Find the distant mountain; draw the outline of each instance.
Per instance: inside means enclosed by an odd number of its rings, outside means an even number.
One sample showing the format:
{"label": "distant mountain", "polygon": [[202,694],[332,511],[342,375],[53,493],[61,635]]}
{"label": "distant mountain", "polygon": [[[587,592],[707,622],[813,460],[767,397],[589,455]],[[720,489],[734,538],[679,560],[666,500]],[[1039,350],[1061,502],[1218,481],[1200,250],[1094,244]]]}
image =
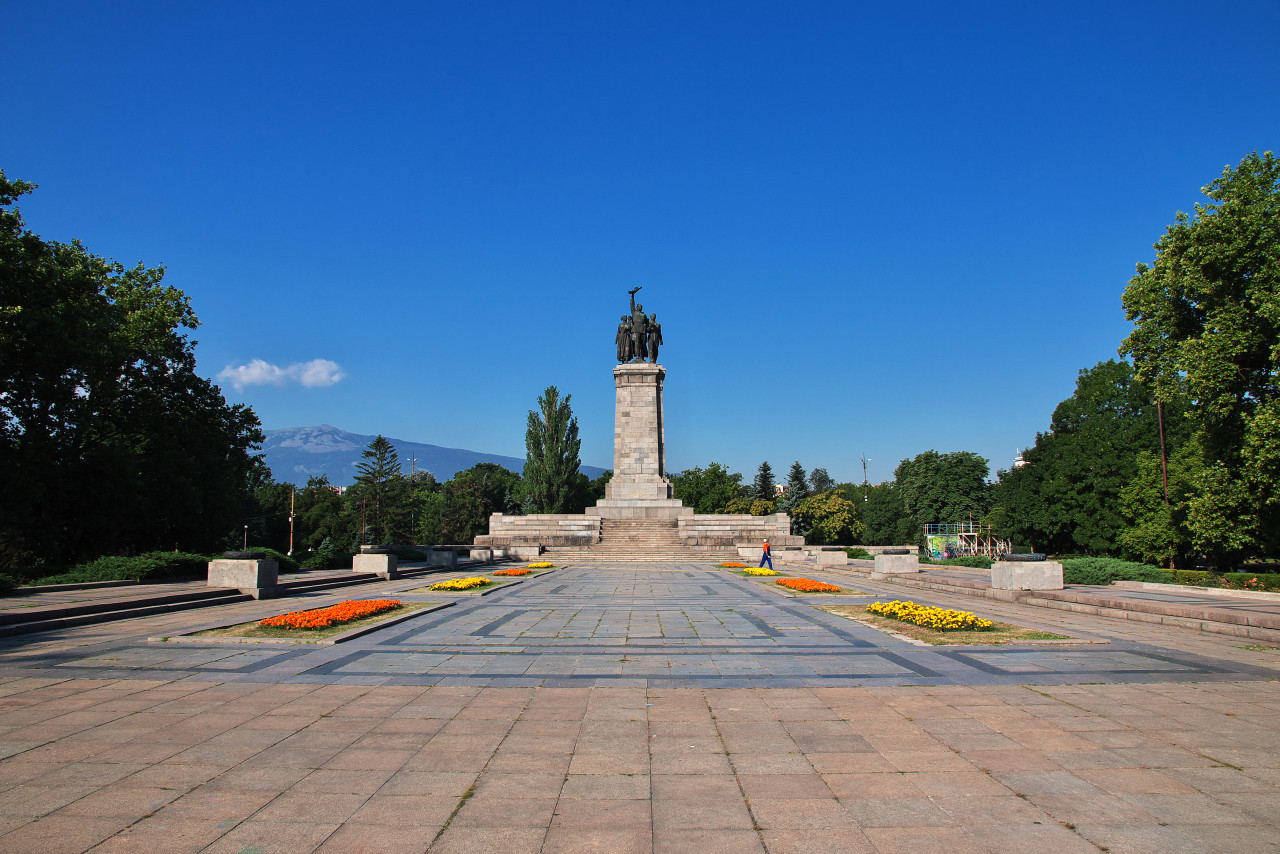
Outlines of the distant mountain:
{"label": "distant mountain", "polygon": [[[264,431],[263,450],[266,462],[277,481],[304,485],[310,476],[327,475],[331,484],[345,486],[354,483],[362,453],[376,436],[350,433],[328,425]],[[410,455],[417,455],[416,469],[429,471],[441,482],[451,479],[455,473],[470,468],[480,462],[492,462],[518,473],[523,469],[525,459],[461,449],[448,448],[398,439],[387,436],[387,440],[396,448],[405,474],[410,472]],[[599,476],[605,469],[583,465],[580,470],[591,479]]]}

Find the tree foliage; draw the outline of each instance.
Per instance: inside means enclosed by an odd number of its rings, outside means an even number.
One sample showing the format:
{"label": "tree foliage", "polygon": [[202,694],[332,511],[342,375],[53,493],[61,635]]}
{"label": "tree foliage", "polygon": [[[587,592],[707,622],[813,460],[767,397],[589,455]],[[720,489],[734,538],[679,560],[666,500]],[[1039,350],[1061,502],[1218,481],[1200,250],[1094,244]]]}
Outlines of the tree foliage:
{"label": "tree foliage", "polygon": [[1159,400],[1170,401],[1186,393],[1205,457],[1188,508],[1188,523],[1195,546],[1225,566],[1246,556],[1280,550],[1280,163],[1272,152],[1253,153],[1202,190],[1210,202],[1196,205],[1194,218],[1182,212],[1155,245],[1156,257],[1152,265],[1139,264],[1122,297],[1127,318],[1135,324],[1120,351],[1132,356],[1139,379],[1150,384]]}
{"label": "tree foliage", "polygon": [[565,395],[561,401],[557,387],[549,386],[540,397],[537,411],[529,410],[526,437],[526,461],[523,474],[526,504],[529,513],[548,513],[557,514],[571,512],[580,464],[579,454],[581,442],[578,436],[578,424],[570,407],[571,395]]}
{"label": "tree foliage", "polygon": [[100,554],[179,548],[203,551],[215,548],[230,529],[240,527],[253,450],[262,440],[258,419],[248,407],[228,405],[216,386],[196,375],[193,345],[185,333],[199,323],[184,293],[163,283],[164,268],[127,267],[91,254],[81,244],[46,241],[27,229],[14,202],[35,187],[0,174],[0,468],[11,487],[0,491],[0,567],[45,562],[63,564]]}
{"label": "tree foliage", "polygon": [[401,469],[398,453],[390,442],[379,434],[362,453],[362,460],[357,466],[356,482],[347,493],[353,506],[362,501],[366,530],[361,541],[382,544],[404,542],[409,536],[409,484]]}
{"label": "tree foliage", "polygon": [[731,472],[720,463],[712,462],[705,469],[696,466],[671,476],[674,497],[699,514],[726,513],[730,503],[742,494],[741,474]]}
{"label": "tree foliage", "polygon": [[858,518],[858,506],[834,490],[805,497],[792,508],[793,520],[798,520],[800,528],[805,531],[806,541],[819,545],[833,544],[848,545],[855,543],[866,527]]}
{"label": "tree foliage", "polygon": [[[1048,432],[1037,435],[1035,445],[1024,453],[1026,465],[1002,473],[993,493],[995,509],[989,519],[996,534],[1055,553],[1117,554],[1121,534],[1130,524],[1123,512],[1121,492],[1137,475],[1139,459],[1143,453],[1159,454],[1159,416],[1150,388],[1136,379],[1128,362],[1109,360],[1079,372],[1075,392],[1055,408]],[[1186,441],[1189,430],[1184,400],[1174,399],[1164,407],[1166,442],[1170,452]]]}
{"label": "tree foliage", "polygon": [[909,460],[902,460],[895,470],[895,488],[906,513],[915,522],[915,533],[909,542],[915,542],[921,535],[925,524],[966,521],[971,517],[976,521],[984,516],[989,508],[990,490],[986,482],[988,461],[975,453],[965,451],[942,454],[931,449]]}
{"label": "tree foliage", "polygon": [[760,465],[754,479],[751,490],[751,498],[772,503],[776,498],[775,481],[772,469],[768,462],[764,461]]}

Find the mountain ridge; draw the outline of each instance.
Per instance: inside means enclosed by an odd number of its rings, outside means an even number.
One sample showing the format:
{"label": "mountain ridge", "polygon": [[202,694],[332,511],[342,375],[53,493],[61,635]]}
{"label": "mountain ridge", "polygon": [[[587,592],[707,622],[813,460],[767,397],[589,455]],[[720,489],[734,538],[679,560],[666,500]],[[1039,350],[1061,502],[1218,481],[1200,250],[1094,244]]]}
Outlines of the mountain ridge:
{"label": "mountain ridge", "polygon": [[[312,476],[326,475],[335,486],[346,486],[354,483],[361,454],[376,437],[372,435],[355,434],[327,424],[308,427],[292,427],[263,431],[262,453],[276,481],[302,486]],[[411,470],[410,456],[417,456],[416,470],[430,471],[440,483],[451,479],[454,474],[482,462],[492,462],[519,473],[523,470],[525,459],[458,448],[451,448],[384,436],[396,448],[405,474]],[[598,477],[605,469],[583,464],[579,470],[589,478]]]}

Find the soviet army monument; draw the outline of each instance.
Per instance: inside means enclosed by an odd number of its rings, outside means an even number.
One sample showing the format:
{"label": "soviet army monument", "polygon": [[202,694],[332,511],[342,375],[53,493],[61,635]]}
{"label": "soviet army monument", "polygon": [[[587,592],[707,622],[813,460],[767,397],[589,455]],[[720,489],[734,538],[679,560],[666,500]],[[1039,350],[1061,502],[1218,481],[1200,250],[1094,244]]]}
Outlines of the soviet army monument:
{"label": "soviet army monument", "polygon": [[739,558],[738,548],[757,549],[765,537],[775,546],[802,545],[804,538],[790,535],[790,520],[784,513],[760,517],[748,515],[698,515],[675,498],[665,467],[663,385],[666,374],[657,357],[664,338],[656,314],[646,315],[636,300],[637,287],[630,291],[630,313],[621,316],[616,335],[617,364],[613,369],[615,395],[614,468],[604,499],[581,514],[491,515],[488,535],[476,537],[475,545],[511,550],[520,557],[532,557],[542,551],[566,562],[638,560],[701,562]]}

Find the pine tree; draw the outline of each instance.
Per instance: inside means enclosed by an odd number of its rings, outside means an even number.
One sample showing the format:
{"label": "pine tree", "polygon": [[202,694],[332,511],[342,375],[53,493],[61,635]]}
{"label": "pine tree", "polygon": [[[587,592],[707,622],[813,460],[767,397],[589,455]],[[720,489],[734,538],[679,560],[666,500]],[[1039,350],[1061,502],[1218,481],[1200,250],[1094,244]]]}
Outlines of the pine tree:
{"label": "pine tree", "polygon": [[566,395],[561,401],[556,386],[549,386],[540,397],[538,411],[529,410],[526,437],[526,461],[523,472],[524,490],[530,513],[545,513],[558,514],[570,512],[573,503],[575,482],[580,467],[578,425],[570,407],[571,395]]}
{"label": "pine tree", "polygon": [[398,533],[406,533],[404,522],[407,517],[408,482],[401,471],[401,465],[395,447],[379,434],[362,453],[362,462],[357,465],[358,474],[352,498],[364,500],[364,517],[366,521],[366,531],[361,537],[361,542],[392,543]]}
{"label": "pine tree", "polygon": [[790,469],[784,492],[778,503],[778,509],[782,512],[791,513],[797,505],[809,495],[806,472],[799,462],[795,461]]}
{"label": "pine tree", "polygon": [[761,463],[754,480],[750,496],[757,500],[771,502],[775,501],[775,483],[772,469],[769,463],[766,461]]}

